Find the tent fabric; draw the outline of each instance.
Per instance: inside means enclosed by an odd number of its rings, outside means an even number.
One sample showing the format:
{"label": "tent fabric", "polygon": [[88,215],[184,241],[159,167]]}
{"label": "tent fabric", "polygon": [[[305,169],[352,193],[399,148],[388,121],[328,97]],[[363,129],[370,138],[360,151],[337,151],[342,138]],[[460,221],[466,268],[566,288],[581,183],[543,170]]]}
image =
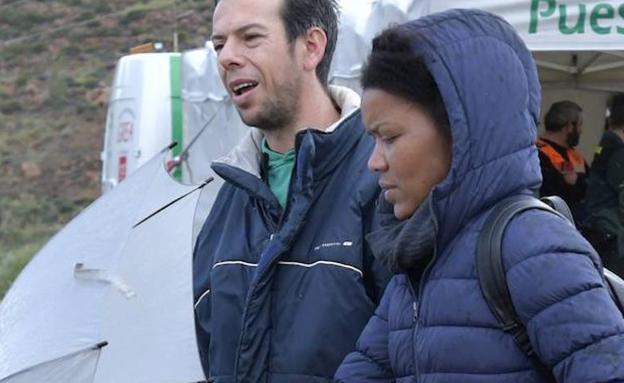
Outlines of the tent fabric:
{"label": "tent fabric", "polygon": [[377,17],[386,17],[389,12],[406,15],[409,20],[433,13],[455,8],[471,8],[484,10],[500,16],[512,24],[530,50],[535,51],[577,51],[624,50],[624,8],[621,1],[609,0],[562,1],[552,0],[456,0],[450,1],[420,0],[386,0],[377,2],[372,6],[385,7],[385,12],[372,12]]}
{"label": "tent fabric", "polygon": [[[381,30],[393,23],[400,23],[434,13],[453,8],[474,8],[487,11],[502,17],[512,24],[531,51],[542,51],[565,52],[561,57],[568,57],[569,51],[624,51],[624,5],[619,1],[614,0],[566,2],[551,0],[456,0],[443,2],[431,0],[386,0],[376,1],[342,0],[341,4],[344,14],[341,21],[345,30],[355,30],[356,34],[368,42]],[[615,64],[612,59],[602,63],[591,63],[584,71],[606,70],[623,68],[622,54],[617,54]],[[338,44],[337,55],[342,48],[351,49],[352,39],[344,45]],[[345,63],[334,64],[334,68],[342,68]],[[338,74],[344,74],[339,69]]]}

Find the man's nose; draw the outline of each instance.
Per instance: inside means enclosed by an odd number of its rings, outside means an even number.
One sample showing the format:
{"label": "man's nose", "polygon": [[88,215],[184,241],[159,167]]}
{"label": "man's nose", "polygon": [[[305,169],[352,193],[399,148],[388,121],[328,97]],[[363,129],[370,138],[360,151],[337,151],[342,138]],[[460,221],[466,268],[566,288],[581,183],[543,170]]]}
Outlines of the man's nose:
{"label": "man's nose", "polygon": [[375,145],[371,154],[368,161],[368,167],[371,171],[376,172],[383,172],[387,170],[388,166],[385,157],[382,145],[379,143],[379,139],[376,139]]}
{"label": "man's nose", "polygon": [[240,51],[237,46],[236,42],[232,41],[226,41],[223,45],[218,53],[218,61],[220,65],[223,69],[230,69],[234,67],[238,67],[242,65],[242,57]]}

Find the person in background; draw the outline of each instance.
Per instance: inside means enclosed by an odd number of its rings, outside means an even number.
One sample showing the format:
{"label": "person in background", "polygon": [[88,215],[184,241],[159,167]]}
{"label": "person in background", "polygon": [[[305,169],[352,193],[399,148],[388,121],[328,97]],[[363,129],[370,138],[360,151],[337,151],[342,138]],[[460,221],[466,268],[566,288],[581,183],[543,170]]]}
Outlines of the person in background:
{"label": "person in background", "polygon": [[574,102],[564,100],[554,103],[547,112],[544,118],[545,131],[543,135],[538,138],[537,143],[543,180],[539,193],[543,196],[557,195],[564,199],[570,208],[577,223],[581,223],[583,219],[585,193],[587,185],[588,166],[581,152],[577,149],[582,131],[583,121],[582,108]]}
{"label": "person in background", "polygon": [[463,383],[500,382],[624,382],[624,319],[609,294],[602,277],[600,261],[594,250],[564,218],[541,210],[527,210],[511,219],[502,241],[502,260],[513,306],[526,330],[537,357],[545,366],[544,376],[500,324],[489,308],[480,288],[476,264],[477,241],[484,222],[497,203],[510,197],[529,196],[539,188],[541,179],[536,141],[541,89],[532,55],[510,25],[502,19],[481,10],[451,10],[393,27],[374,39],[372,52],[362,75],[362,112],[366,128],[376,140],[368,168],[378,173],[384,200],[391,204],[391,215],[380,210],[382,226],[367,237],[375,256],[394,272],[379,306],[358,340],[356,351],[348,355],[336,373],[336,381],[346,383],[459,382]]}
{"label": "person in background", "polygon": [[608,112],[608,128],[603,135],[597,148],[591,165],[588,183],[586,203],[587,213],[586,225],[593,235],[588,236],[593,245],[597,248],[601,255],[605,266],[620,276],[624,276],[624,94],[619,94],[612,97],[609,103]]}
{"label": "person in background", "polygon": [[220,0],[214,10],[212,40],[218,59],[220,76],[243,121],[251,127],[248,136],[227,156],[214,162],[211,167],[225,182],[199,235],[194,254],[194,290],[196,329],[201,360],[208,381],[217,382],[330,382],[341,360],[354,347],[358,336],[376,307],[388,278],[388,272],[372,256],[364,240],[373,225],[374,208],[379,192],[377,177],[366,170],[366,160],[373,147],[373,139],[364,133],[357,93],[345,88],[328,86],[328,75],[338,31],[337,3],[333,0]]}

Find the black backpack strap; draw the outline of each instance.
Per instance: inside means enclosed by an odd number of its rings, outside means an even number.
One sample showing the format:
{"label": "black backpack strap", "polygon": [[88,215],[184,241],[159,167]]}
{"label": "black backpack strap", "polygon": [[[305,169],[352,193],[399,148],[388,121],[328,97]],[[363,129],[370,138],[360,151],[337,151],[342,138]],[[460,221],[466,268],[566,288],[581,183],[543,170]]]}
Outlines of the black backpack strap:
{"label": "black backpack strap", "polygon": [[506,199],[498,203],[492,210],[486,219],[478,238],[476,264],[479,281],[482,292],[490,309],[497,319],[503,330],[511,335],[518,346],[532,361],[537,371],[544,377],[550,381],[554,381],[551,372],[539,359],[535,353],[524,325],[518,317],[512,302],[507,284],[505,271],[501,252],[503,235],[507,225],[515,215],[530,209],[538,209],[550,212],[558,215],[567,220],[567,218],[536,198],[525,195],[518,195]]}
{"label": "black backpack strap", "polygon": [[574,224],[575,220],[574,219],[571,211],[569,207],[565,201],[559,196],[554,195],[552,196],[545,196],[540,198],[540,200],[552,208],[557,213],[564,216],[570,223]]}

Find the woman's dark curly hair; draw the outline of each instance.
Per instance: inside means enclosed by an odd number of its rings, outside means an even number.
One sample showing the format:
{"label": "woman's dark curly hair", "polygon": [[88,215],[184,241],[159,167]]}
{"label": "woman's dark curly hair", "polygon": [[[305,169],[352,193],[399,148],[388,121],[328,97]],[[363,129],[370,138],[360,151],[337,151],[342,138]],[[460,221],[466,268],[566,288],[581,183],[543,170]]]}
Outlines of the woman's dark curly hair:
{"label": "woman's dark curly hair", "polygon": [[446,139],[451,143],[451,130],[446,107],[435,81],[425,64],[423,58],[412,49],[412,44],[417,37],[402,30],[400,26],[394,26],[384,31],[373,40],[372,51],[364,68],[361,79],[362,89],[376,88],[397,96],[401,97],[422,107],[425,112],[429,114]]}

